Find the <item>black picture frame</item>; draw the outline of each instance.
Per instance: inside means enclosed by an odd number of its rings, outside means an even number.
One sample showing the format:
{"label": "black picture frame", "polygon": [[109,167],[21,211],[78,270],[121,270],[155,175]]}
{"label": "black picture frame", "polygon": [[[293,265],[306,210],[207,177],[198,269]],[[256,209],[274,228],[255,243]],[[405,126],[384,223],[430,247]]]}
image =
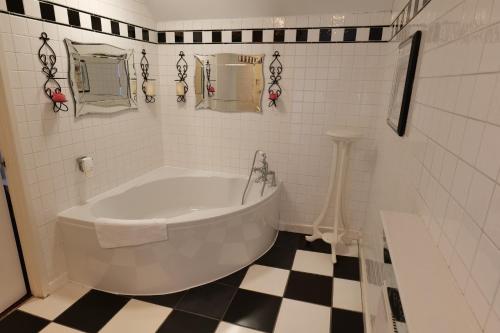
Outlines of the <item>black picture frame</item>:
{"label": "black picture frame", "polygon": [[393,82],[388,114],[387,123],[400,137],[404,136],[406,128],[409,111],[418,59],[422,31],[417,31],[407,39],[399,44],[398,50],[399,54]]}

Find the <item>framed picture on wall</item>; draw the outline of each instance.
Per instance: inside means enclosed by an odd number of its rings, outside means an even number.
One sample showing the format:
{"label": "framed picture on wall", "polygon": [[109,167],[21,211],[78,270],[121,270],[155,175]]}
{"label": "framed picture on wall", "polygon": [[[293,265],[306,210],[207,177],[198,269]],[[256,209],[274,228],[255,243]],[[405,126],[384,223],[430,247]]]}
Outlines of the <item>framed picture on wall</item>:
{"label": "framed picture on wall", "polygon": [[409,110],[418,58],[419,49],[422,32],[418,30],[406,40],[399,44],[397,64],[395,72],[390,100],[387,122],[392,129],[400,136],[404,137]]}

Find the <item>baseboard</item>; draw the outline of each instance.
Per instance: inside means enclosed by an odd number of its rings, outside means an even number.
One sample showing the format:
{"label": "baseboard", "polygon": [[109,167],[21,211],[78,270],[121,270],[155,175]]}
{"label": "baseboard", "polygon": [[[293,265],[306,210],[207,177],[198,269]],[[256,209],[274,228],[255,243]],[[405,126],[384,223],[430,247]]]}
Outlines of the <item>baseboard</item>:
{"label": "baseboard", "polygon": [[362,303],[365,331],[365,333],[371,333],[372,331],[371,323],[368,304],[368,283],[366,271],[366,266],[364,258],[364,251],[362,239],[358,239],[358,249],[360,265],[361,283],[361,289]]}
{"label": "baseboard", "polygon": [[68,282],[69,280],[67,272],[60,274],[58,277],[49,282],[48,286],[48,290],[49,294],[51,294],[58,289]]}
{"label": "baseboard", "polygon": [[[292,224],[282,223],[282,221],[279,225],[279,230],[284,231],[299,233],[306,234],[312,234],[312,225],[308,224]],[[328,227],[320,227],[320,231],[327,232],[332,231],[332,228]]]}

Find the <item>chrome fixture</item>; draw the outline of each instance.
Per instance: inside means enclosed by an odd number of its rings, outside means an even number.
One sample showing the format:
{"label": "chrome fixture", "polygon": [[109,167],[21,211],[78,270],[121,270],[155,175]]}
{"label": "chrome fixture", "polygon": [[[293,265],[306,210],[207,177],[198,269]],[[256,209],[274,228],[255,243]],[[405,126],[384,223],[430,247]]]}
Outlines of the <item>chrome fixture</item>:
{"label": "chrome fixture", "polygon": [[76,159],[76,160],[78,168],[86,177],[90,177],[93,176],[94,172],[94,162],[92,157],[88,156],[81,156]]}
{"label": "chrome fixture", "polygon": [[[243,194],[241,203],[244,204],[246,192],[247,192],[253,173],[258,173],[260,174],[255,181],[257,183],[262,183],[261,196],[263,196],[265,185],[268,184],[273,187],[277,186],[276,176],[276,172],[269,170],[269,165],[267,161],[267,157],[266,153],[260,150],[257,150],[254,155],[252,166],[246,186]],[[259,153],[262,157],[260,162],[262,163],[261,167],[255,167],[256,160]],[[271,179],[268,178],[271,177]]]}

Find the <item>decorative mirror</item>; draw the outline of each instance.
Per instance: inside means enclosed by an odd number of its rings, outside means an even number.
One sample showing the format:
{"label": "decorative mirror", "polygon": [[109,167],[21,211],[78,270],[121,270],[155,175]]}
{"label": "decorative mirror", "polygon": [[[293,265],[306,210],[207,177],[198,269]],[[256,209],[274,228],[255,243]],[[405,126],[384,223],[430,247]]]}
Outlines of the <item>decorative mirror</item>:
{"label": "decorative mirror", "polygon": [[137,80],[134,62],[133,50],[126,50],[105,44],[80,43],[64,39],[67,50],[69,67],[68,72],[69,81],[72,92],[75,109],[75,117],[90,113],[111,113],[126,110],[137,109]]}
{"label": "decorative mirror", "polygon": [[263,66],[264,55],[246,55],[226,53],[212,55],[195,55],[196,64],[195,69],[195,81],[194,85],[195,91],[197,109],[209,109],[221,111],[240,112],[246,111],[255,112],[262,112],[261,101],[264,87]]}

